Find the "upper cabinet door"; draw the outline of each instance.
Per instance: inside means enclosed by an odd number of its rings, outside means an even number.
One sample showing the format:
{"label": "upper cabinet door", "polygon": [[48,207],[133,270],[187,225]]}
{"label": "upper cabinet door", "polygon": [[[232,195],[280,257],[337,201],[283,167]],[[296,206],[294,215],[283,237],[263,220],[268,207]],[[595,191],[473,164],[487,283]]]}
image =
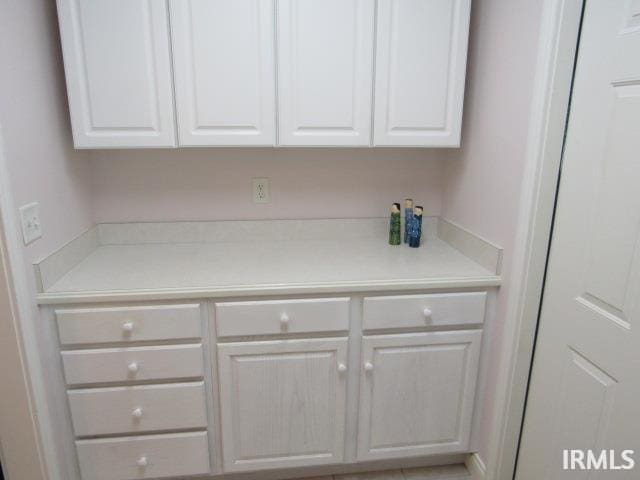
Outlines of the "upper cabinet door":
{"label": "upper cabinet door", "polygon": [[75,147],[80,148],[121,147],[166,147],[175,145],[175,133],[168,25],[168,14],[166,0],[58,0],[59,18]]}
{"label": "upper cabinet door", "polygon": [[470,0],[379,0],[377,24],[376,83],[374,127],[374,144],[384,146],[407,146],[458,147],[460,143],[470,8]]}
{"label": "upper cabinet door", "polygon": [[278,49],[279,141],[280,145],[335,146],[370,146],[373,63],[374,15],[375,0],[278,0]]}
{"label": "upper cabinet door", "polygon": [[179,141],[180,145],[275,145],[275,132],[274,0],[171,0],[171,18]]}

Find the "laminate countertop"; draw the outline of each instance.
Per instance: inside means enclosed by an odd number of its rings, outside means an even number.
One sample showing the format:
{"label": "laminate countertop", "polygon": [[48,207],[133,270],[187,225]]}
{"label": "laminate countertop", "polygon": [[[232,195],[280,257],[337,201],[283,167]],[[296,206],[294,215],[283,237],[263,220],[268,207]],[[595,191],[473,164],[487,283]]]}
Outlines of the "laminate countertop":
{"label": "laminate countertop", "polygon": [[430,234],[419,248],[388,245],[385,238],[331,239],[284,239],[264,241],[241,241],[166,243],[130,243],[95,245],[87,255],[40,293],[37,298],[40,304],[133,300],[167,299],[327,293],[336,292],[398,291],[449,288],[492,287],[500,285],[500,276],[487,265],[482,265],[439,237]]}

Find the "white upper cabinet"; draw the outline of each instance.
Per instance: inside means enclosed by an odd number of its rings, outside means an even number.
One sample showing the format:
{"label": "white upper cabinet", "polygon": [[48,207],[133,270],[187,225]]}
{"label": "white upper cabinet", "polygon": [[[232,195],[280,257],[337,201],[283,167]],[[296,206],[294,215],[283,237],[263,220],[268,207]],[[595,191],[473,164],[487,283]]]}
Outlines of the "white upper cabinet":
{"label": "white upper cabinet", "polygon": [[275,145],[275,125],[274,0],[170,0],[173,45],[174,73],[179,143],[186,146],[211,145]]}
{"label": "white upper cabinet", "polygon": [[460,141],[470,7],[469,0],[259,0],[57,0],[74,140],[76,148],[120,148],[197,146],[381,146],[458,147]]}
{"label": "white upper cabinet", "polygon": [[374,132],[374,146],[411,146],[456,147],[460,145],[460,141],[470,8],[471,0],[378,0]]}
{"label": "white upper cabinet", "polygon": [[278,0],[277,26],[278,48],[279,143],[283,145],[334,146],[369,146],[371,141],[371,118],[375,0]]}
{"label": "white upper cabinet", "polygon": [[58,0],[59,20],[64,56],[74,143],[77,148],[124,147],[166,147],[175,145],[174,116],[167,4],[165,0]]}

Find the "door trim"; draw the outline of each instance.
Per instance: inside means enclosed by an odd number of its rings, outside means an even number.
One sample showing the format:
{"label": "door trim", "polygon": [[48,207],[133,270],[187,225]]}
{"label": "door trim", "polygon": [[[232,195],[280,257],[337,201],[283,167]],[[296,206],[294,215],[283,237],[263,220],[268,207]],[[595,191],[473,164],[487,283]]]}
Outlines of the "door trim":
{"label": "door trim", "polygon": [[513,263],[504,334],[501,347],[501,358],[489,449],[486,478],[494,480],[508,480],[513,479],[527,390],[552,225],[558,180],[560,174],[561,160],[583,4],[583,0],[544,0],[542,12],[535,80],[529,117],[529,128]]}
{"label": "door trim", "polygon": [[43,449],[42,422],[37,414],[38,405],[47,405],[41,388],[37,389],[33,376],[33,363],[37,362],[38,356],[35,340],[27,341],[29,334],[33,340],[33,323],[24,321],[31,308],[26,282],[25,271],[20,269],[23,264],[16,221],[11,212],[14,212],[5,154],[1,124],[0,127],[0,323],[0,348],[3,352],[3,367],[0,371],[0,382],[3,386],[3,391],[9,392],[8,403],[0,402],[0,434],[1,450],[0,455],[7,480],[26,478],[37,480],[44,480],[49,478],[47,467],[47,449]]}

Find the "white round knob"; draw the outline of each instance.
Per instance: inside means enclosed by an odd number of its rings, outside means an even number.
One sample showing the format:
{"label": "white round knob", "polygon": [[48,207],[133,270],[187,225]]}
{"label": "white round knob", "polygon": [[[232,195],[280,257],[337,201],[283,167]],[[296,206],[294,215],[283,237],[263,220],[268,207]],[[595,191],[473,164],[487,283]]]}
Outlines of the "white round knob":
{"label": "white round knob", "polygon": [[132,322],[127,322],[122,325],[122,329],[125,333],[129,333],[133,331],[134,327],[134,326]]}
{"label": "white round knob", "polygon": [[138,364],[135,362],[131,362],[127,367],[128,371],[133,374],[137,373],[139,369]]}
{"label": "white round knob", "polygon": [[142,408],[138,407],[139,408],[135,408],[132,412],[132,417],[136,418],[137,419],[141,418],[143,414],[143,412]]}
{"label": "white round knob", "polygon": [[368,372],[372,371],[374,367],[372,363],[368,362],[366,362],[364,366],[364,369]]}
{"label": "white round knob", "polygon": [[347,366],[345,364],[341,363],[338,366],[338,371],[341,373],[343,373],[347,371]]}
{"label": "white round knob", "polygon": [[428,308],[426,308],[423,310],[423,314],[425,318],[426,319],[430,319],[432,315],[432,311]]}
{"label": "white round knob", "polygon": [[283,313],[280,318],[280,323],[282,328],[287,328],[289,324],[289,316],[285,313]]}
{"label": "white round knob", "polygon": [[146,456],[140,456],[142,457],[138,458],[137,462],[136,462],[139,467],[146,467],[148,464],[148,460]]}

